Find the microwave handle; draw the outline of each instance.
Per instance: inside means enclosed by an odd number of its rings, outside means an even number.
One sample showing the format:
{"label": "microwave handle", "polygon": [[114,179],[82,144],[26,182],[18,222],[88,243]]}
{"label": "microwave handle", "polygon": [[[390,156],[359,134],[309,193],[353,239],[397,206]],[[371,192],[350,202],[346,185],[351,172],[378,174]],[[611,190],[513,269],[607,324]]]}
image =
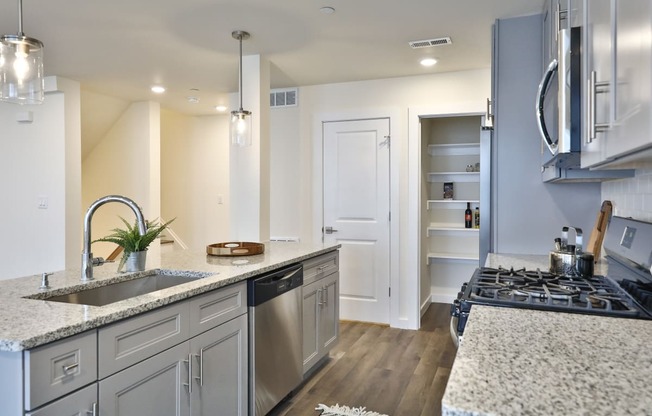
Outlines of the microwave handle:
{"label": "microwave handle", "polygon": [[536,108],[537,123],[542,139],[552,154],[552,155],[556,155],[558,149],[557,144],[552,142],[545,123],[544,114],[544,101],[554,74],[558,69],[558,61],[555,58],[549,65],[540,83],[538,88]]}

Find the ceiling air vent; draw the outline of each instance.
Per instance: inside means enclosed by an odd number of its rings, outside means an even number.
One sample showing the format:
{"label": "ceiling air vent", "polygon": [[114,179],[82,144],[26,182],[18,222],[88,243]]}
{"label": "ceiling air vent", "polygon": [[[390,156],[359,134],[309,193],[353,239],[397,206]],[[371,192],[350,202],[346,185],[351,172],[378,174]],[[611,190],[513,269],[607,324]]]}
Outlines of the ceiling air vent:
{"label": "ceiling air vent", "polygon": [[285,107],[297,106],[298,90],[297,88],[291,88],[289,89],[275,89],[270,91],[270,107],[274,108]]}
{"label": "ceiling air vent", "polygon": [[453,43],[450,37],[442,37],[438,38],[426,40],[410,41],[409,44],[411,48],[416,49],[444,45],[448,45]]}

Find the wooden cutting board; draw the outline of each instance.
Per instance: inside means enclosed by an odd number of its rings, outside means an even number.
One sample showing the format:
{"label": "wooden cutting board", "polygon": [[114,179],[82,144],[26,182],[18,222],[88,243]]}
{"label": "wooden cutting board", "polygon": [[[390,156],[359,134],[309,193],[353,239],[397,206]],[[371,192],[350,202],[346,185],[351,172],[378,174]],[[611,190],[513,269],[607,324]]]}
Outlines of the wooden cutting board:
{"label": "wooden cutting board", "polygon": [[602,245],[606,231],[612,212],[613,207],[611,201],[605,200],[602,204],[599,212],[597,216],[596,221],[591,233],[586,249],[587,252],[591,252],[594,255],[595,263],[600,259]]}

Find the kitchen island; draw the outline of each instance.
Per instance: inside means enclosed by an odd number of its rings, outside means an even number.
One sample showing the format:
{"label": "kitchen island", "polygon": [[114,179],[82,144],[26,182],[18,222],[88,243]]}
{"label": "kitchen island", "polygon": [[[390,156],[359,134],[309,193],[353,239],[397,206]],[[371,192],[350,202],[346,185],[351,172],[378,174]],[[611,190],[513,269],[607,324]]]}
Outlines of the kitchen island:
{"label": "kitchen island", "polygon": [[[80,282],[80,269],[73,269],[56,272],[49,277],[51,289],[40,292],[41,275],[0,281],[0,351],[20,351],[32,348],[64,338],[185,299],[248,279],[254,276],[320,255],[337,249],[339,245],[273,242],[266,243],[265,254],[242,257],[222,257],[208,256],[203,252],[177,251],[164,254],[159,257],[147,256],[147,272],[133,273],[117,273],[115,263],[94,268],[95,280],[85,283]],[[26,299],[25,297],[48,297],[96,287],[146,274],[153,269],[171,270],[190,276],[202,277],[184,284],[100,307],[56,302],[47,302],[37,299]]]}
{"label": "kitchen island", "polygon": [[[478,305],[474,305],[465,328],[464,337],[455,360],[442,402],[442,414],[447,416],[480,415],[605,415],[622,414],[641,415],[652,414],[652,385],[650,381],[651,355],[647,353],[652,335],[652,321]],[[547,268],[547,256],[489,255],[487,266]],[[606,273],[606,264],[601,263],[595,273]]]}

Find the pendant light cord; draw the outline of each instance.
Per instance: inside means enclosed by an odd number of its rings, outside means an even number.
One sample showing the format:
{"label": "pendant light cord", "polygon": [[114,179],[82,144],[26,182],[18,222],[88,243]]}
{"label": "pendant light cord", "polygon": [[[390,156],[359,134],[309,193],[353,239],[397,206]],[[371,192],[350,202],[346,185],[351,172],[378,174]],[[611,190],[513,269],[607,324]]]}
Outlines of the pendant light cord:
{"label": "pendant light cord", "polygon": [[22,4],[22,0],[18,0],[18,36],[24,36],[23,27],[23,23]]}
{"label": "pendant light cord", "polygon": [[242,72],[242,53],[243,55],[242,48],[242,34],[240,34],[239,37],[239,81],[240,103],[240,107],[239,109],[241,113],[243,110],[243,82],[242,77],[243,79]]}

